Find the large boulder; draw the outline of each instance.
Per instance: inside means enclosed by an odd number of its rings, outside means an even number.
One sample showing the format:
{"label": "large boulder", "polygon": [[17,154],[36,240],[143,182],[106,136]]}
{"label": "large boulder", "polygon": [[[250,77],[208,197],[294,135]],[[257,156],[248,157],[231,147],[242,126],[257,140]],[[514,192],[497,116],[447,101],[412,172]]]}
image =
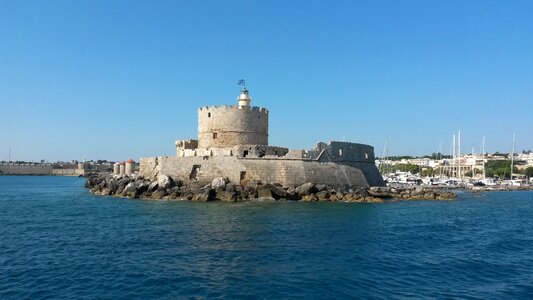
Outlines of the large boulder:
{"label": "large boulder", "polygon": [[166,189],[165,189],[160,188],[153,192],[152,191],[151,197],[154,199],[161,199],[166,196],[168,195]]}
{"label": "large boulder", "polygon": [[135,184],[137,188],[139,194],[143,194],[144,193],[148,190],[149,184],[143,181],[136,181]]}
{"label": "large boulder", "polygon": [[216,192],[216,199],[218,200],[230,202],[236,201],[237,199],[238,194],[233,190],[234,191],[230,191],[221,189],[217,189]]}
{"label": "large boulder", "polygon": [[317,190],[317,192],[319,192],[323,191],[327,189],[327,186],[324,184],[319,184],[315,185],[315,186]]}
{"label": "large boulder", "polygon": [[320,201],[324,201],[329,200],[330,196],[330,194],[327,190],[323,190],[319,192],[318,192],[315,194],[316,198]]}
{"label": "large boulder", "polygon": [[213,189],[208,189],[204,191],[197,194],[193,196],[191,200],[201,202],[205,202],[212,201],[216,200],[216,191]]}
{"label": "large boulder", "polygon": [[174,187],[175,185],[175,183],[173,179],[169,176],[163,174],[158,176],[157,181],[159,188],[165,189]]}
{"label": "large boulder", "polygon": [[130,197],[134,197],[138,196],[138,191],[137,187],[134,182],[132,182],[127,184],[122,193],[125,196]]}
{"label": "large boulder", "polygon": [[258,187],[257,192],[257,198],[272,198],[276,200],[282,199],[286,199],[288,194],[287,193],[287,192],[281,185],[266,184]]}
{"label": "large boulder", "polygon": [[295,188],[291,187],[287,189],[286,194],[287,192],[286,199],[289,200],[299,200],[301,199],[300,195],[296,192]]}
{"label": "large boulder", "polygon": [[309,195],[317,192],[318,190],[313,183],[305,183],[301,185],[297,187],[296,186],[295,192],[303,196],[304,195]]}
{"label": "large boulder", "polygon": [[216,190],[217,189],[223,188],[225,187],[228,182],[229,184],[229,179],[225,177],[217,177],[212,180],[211,187],[212,188]]}
{"label": "large boulder", "polygon": [[148,192],[152,192],[158,189],[159,185],[158,187],[158,182],[156,181],[152,182],[151,182],[148,187]]}
{"label": "large boulder", "polygon": [[287,199],[288,194],[287,192],[282,186],[278,185],[272,185],[270,189],[271,193],[273,198],[277,200],[282,199]]}
{"label": "large boulder", "polygon": [[372,186],[374,187],[370,187],[367,191],[368,194],[375,197],[380,197],[382,198],[391,196],[391,189],[388,187],[382,187]]}

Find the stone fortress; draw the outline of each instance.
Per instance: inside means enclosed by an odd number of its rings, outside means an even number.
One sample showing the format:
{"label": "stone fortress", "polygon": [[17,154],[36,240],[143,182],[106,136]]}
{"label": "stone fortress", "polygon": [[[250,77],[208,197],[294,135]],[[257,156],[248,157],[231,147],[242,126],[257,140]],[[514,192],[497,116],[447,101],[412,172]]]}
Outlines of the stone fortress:
{"label": "stone fortress", "polygon": [[356,187],[385,186],[382,178],[375,165],[373,146],[347,142],[318,143],[313,150],[290,150],[284,147],[270,146],[268,142],[268,124],[269,110],[251,106],[251,98],[247,89],[243,87],[235,105],[202,107],[198,109],[198,139],[180,140],[175,142],[176,156],[140,158],[140,175],[150,179],[155,179],[160,175],[166,175],[188,184],[205,185],[211,183],[214,178],[226,176],[231,182],[245,186],[250,181],[260,181],[264,183],[278,183],[287,187],[300,185],[308,182],[333,186]]}

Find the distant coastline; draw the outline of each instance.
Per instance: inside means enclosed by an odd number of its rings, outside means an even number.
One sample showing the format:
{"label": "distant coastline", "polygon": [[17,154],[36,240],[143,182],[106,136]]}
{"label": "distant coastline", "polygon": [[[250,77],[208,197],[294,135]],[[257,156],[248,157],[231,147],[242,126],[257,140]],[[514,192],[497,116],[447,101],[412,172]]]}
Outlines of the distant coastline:
{"label": "distant coastline", "polygon": [[18,162],[12,162],[10,163],[0,163],[0,176],[4,175],[17,176],[21,175],[30,176],[85,176],[89,173],[96,172],[107,172],[110,168],[108,164],[81,163],[77,162],[38,163]]}

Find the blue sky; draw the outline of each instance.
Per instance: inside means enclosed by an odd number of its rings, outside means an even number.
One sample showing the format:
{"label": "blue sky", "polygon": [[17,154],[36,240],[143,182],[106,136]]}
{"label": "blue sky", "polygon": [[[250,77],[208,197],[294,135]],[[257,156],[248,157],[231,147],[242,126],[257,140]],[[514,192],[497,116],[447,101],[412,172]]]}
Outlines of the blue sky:
{"label": "blue sky", "polygon": [[390,155],[418,155],[436,152],[441,144],[444,153],[449,153],[452,134],[461,129],[463,152],[479,151],[482,137],[486,136],[486,151],[510,152],[514,131],[517,150],[533,149],[533,1],[157,1],[0,1],[0,160],[6,160],[11,147],[13,158],[22,160],[121,159],[174,154],[174,139],[196,137],[198,106],[234,104],[240,90],[235,81],[245,77],[254,105],[270,109],[270,144],[298,148],[310,148],[318,141],[343,140],[372,144],[379,157],[388,136]]}

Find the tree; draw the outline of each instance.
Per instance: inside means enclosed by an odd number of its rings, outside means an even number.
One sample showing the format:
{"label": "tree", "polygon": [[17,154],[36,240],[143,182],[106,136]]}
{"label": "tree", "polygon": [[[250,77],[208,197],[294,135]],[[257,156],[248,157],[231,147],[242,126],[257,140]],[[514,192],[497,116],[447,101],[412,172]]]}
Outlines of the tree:
{"label": "tree", "polygon": [[422,169],[421,176],[426,177],[430,176],[434,176],[434,169],[430,167],[427,167]]}

